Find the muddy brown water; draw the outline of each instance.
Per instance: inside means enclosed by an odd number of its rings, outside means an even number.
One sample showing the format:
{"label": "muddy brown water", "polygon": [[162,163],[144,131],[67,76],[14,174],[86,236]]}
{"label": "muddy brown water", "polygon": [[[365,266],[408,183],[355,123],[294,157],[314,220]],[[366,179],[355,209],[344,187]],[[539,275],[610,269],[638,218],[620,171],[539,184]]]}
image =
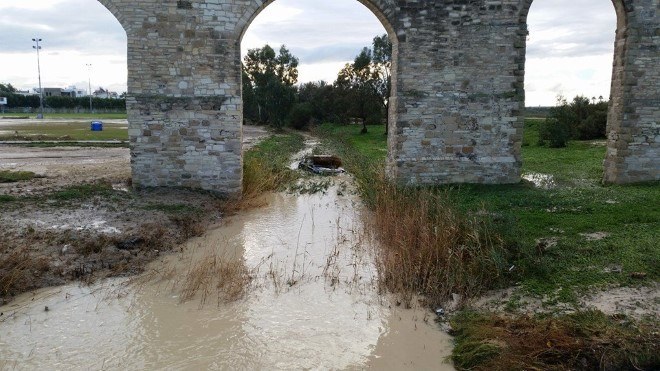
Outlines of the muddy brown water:
{"label": "muddy brown water", "polygon": [[[227,223],[188,243],[181,252],[153,263],[148,273],[140,279],[115,279],[88,286],[72,285],[42,290],[21,296],[0,311],[0,369],[324,369],[392,369],[441,370],[453,368],[443,360],[451,351],[451,339],[439,330],[431,313],[421,309],[406,310],[391,304],[387,296],[379,294],[370,238],[362,229],[360,204],[341,183],[349,179],[341,176],[324,194],[306,195],[277,194],[268,200],[268,206],[250,211],[230,219]],[[181,288],[187,274],[209,257],[216,259],[232,259],[246,266],[252,277],[244,298],[228,303],[221,299],[214,286],[206,289],[208,295],[181,302]]]}

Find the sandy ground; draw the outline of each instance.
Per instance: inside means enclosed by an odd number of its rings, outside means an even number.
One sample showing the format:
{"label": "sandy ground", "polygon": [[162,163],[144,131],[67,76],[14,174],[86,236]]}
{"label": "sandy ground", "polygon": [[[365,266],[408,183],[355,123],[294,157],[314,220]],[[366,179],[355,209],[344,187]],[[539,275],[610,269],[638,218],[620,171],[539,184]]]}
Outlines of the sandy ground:
{"label": "sandy ground", "polygon": [[[138,273],[149,262],[163,252],[176,248],[185,240],[201,233],[209,225],[221,221],[227,202],[205,192],[165,189],[133,191],[130,186],[130,154],[127,148],[63,147],[43,148],[0,145],[0,170],[31,171],[38,175],[31,180],[13,183],[0,183],[0,196],[14,197],[14,201],[0,203],[0,304],[10,301],[16,294],[41,287],[63,284],[71,280],[92,281],[101,277]],[[248,149],[270,134],[262,127],[244,126],[244,148]],[[57,192],[84,184],[102,192],[70,198],[55,196]]]}

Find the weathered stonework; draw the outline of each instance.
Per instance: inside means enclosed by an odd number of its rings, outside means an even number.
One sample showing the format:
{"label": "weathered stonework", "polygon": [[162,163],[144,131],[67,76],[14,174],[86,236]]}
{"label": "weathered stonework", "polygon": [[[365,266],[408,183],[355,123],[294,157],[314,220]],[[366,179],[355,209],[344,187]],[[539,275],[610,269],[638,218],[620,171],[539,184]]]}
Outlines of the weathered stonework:
{"label": "weathered stonework", "polygon": [[[393,42],[393,86],[390,107],[387,171],[391,178],[405,184],[470,183],[514,183],[520,180],[522,130],[523,126],[525,49],[527,32],[526,17],[532,0],[359,0],[380,19]],[[139,186],[177,186],[199,188],[230,194],[240,194],[242,175],[242,119],[240,43],[243,34],[256,15],[272,1],[256,0],[98,0],[114,14],[126,30],[128,38],[128,108],[134,185]],[[613,0],[618,16],[617,35],[609,125],[608,155],[605,164],[605,181],[620,183],[660,179],[658,156],[660,91],[659,52],[660,37],[657,0]]]}

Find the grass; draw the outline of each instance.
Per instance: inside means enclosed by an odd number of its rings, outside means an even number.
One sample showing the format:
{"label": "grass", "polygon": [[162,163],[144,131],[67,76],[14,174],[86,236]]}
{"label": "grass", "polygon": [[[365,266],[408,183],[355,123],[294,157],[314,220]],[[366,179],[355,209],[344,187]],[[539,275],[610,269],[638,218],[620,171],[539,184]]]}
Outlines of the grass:
{"label": "grass", "polygon": [[114,123],[103,123],[103,131],[90,131],[90,121],[78,121],[56,122],[45,120],[36,124],[20,124],[4,125],[0,126],[0,140],[18,140],[41,141],[55,140],[62,141],[89,141],[94,140],[103,141],[107,140],[128,141],[128,133],[126,124]]}
{"label": "grass", "polygon": [[[51,119],[119,119],[127,119],[127,113],[60,113],[44,113],[44,120]],[[36,119],[36,113],[26,114],[28,113],[5,113],[0,115],[1,118],[25,118]]]}
{"label": "grass", "polygon": [[34,178],[36,175],[35,173],[27,171],[18,171],[0,170],[0,183],[10,183],[29,180]]}
{"label": "grass", "polygon": [[244,154],[243,195],[243,203],[248,204],[253,200],[267,192],[284,189],[288,185],[292,183],[298,176],[294,170],[289,169],[289,165],[291,156],[304,148],[304,139],[300,134],[292,133],[271,136]]}
{"label": "grass", "polygon": [[96,195],[108,195],[114,193],[111,184],[107,182],[97,182],[93,183],[74,185],[54,192],[46,197],[60,201],[73,201],[86,199]]}
{"label": "grass", "polygon": [[[435,287],[460,292],[462,285],[448,285],[447,281],[461,283],[461,266],[465,265],[475,287],[462,290],[472,295],[493,284],[510,285],[515,283],[519,289],[510,296],[504,308],[515,313],[526,310],[521,304],[521,296],[531,295],[541,299],[543,305],[549,309],[558,304],[572,304],[578,313],[553,317],[519,315],[506,317],[496,314],[461,311],[451,319],[457,342],[451,357],[456,368],[468,370],[555,369],[658,369],[660,362],[657,351],[660,344],[656,318],[635,322],[617,317],[611,318],[598,311],[580,311],[577,299],[581,293],[610,287],[655,284],[660,274],[660,253],[657,242],[660,238],[660,188],[658,182],[619,186],[601,184],[602,166],[605,150],[604,142],[571,142],[567,148],[553,149],[538,146],[538,119],[527,119],[525,125],[523,152],[523,175],[536,175],[549,180],[541,187],[526,181],[513,185],[450,185],[408,190],[402,195],[395,192],[394,197],[383,194],[384,187],[376,185],[385,161],[385,141],[360,135],[358,127],[323,125],[319,134],[347,148],[346,167],[356,176],[364,198],[375,210],[375,220],[386,219],[383,227],[378,228],[388,246],[378,259],[391,259],[396,263],[384,273],[390,272],[409,287],[422,288],[430,281]],[[460,255],[464,249],[476,254],[449,264],[436,256],[421,255],[420,251],[435,251],[424,247],[443,243]],[[446,235],[460,237],[434,242],[433,225]],[[437,261],[437,274],[444,279],[433,282],[429,261]],[[587,239],[587,233],[604,232],[603,239]],[[496,268],[504,261],[510,267],[504,272]],[[414,253],[424,257],[412,264]],[[490,257],[479,252],[494,252]],[[490,235],[486,245],[480,242]],[[487,264],[480,260],[490,258],[491,262]],[[492,281],[485,281],[483,275],[491,277]],[[469,233],[456,233],[461,228]],[[426,290],[411,290],[427,294]]]}
{"label": "grass", "polygon": [[[660,238],[660,203],[653,201],[660,199],[660,187],[658,182],[623,186],[615,185],[604,186],[600,183],[605,149],[603,143],[585,142],[571,142],[567,148],[553,149],[538,146],[535,141],[537,120],[526,120],[525,140],[529,143],[523,149],[523,174],[537,173],[551,176],[555,184],[549,189],[539,188],[528,182],[514,185],[452,185],[429,188],[424,192],[445,196],[455,212],[467,215],[491,215],[490,221],[513,254],[509,258],[509,263],[513,268],[508,276],[510,282],[517,282],[524,292],[544,298],[548,304],[559,302],[575,303],[576,295],[594,288],[655,282],[660,275],[660,253],[657,243]],[[366,171],[375,162],[381,170],[385,159],[385,140],[377,141],[359,134],[359,128],[350,126],[324,125],[321,129],[321,134],[344,144],[361,156],[344,157],[347,167],[363,182],[368,194],[366,200],[374,200],[377,194],[368,183],[382,170]],[[547,249],[537,242],[540,238],[557,238],[557,245]],[[600,240],[588,240],[584,234],[604,231],[608,235]],[[642,272],[648,274],[642,279],[631,278],[633,272]],[[621,273],[612,273],[611,266],[621,266]],[[364,149],[377,144],[378,148]]]}
{"label": "grass", "polygon": [[[334,126],[326,125],[318,130],[319,134],[339,150],[349,172],[354,175],[362,197],[373,212],[371,229],[381,241],[376,257],[380,282],[390,291],[398,294],[408,303],[416,294],[422,294],[431,306],[439,305],[452,297],[455,292],[464,298],[476,296],[484,290],[498,283],[506,272],[508,247],[485,213],[469,213],[455,207],[450,193],[428,188],[414,188],[397,186],[387,181],[383,173],[384,148],[385,139],[378,129],[372,129],[370,134],[355,134],[359,129],[352,126]],[[375,143],[379,148],[371,148]]]}
{"label": "grass", "polygon": [[456,343],[452,357],[453,365],[461,370],[621,370],[652,370],[660,366],[660,354],[656,351],[660,346],[660,335],[650,322],[635,323],[621,316],[609,317],[598,311],[582,311],[556,318],[550,317],[527,317],[509,318],[496,315],[464,311],[453,318],[451,322]]}

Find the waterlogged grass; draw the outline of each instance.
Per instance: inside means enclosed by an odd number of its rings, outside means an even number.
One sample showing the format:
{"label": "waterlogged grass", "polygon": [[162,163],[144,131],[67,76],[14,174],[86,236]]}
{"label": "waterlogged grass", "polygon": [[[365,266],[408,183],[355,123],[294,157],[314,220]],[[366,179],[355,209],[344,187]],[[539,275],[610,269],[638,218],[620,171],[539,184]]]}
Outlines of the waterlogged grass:
{"label": "waterlogged grass", "polygon": [[111,195],[114,191],[110,183],[102,182],[83,184],[71,186],[54,192],[47,196],[47,198],[59,201],[72,201],[88,199],[88,198],[99,195],[106,196]]}
{"label": "waterlogged grass", "polygon": [[[525,136],[530,144],[523,147],[523,174],[535,173],[551,177],[550,188],[544,189],[526,181],[516,185],[452,185],[433,188],[432,193],[444,195],[453,209],[466,215],[488,215],[492,225],[510,248],[509,267],[505,275],[510,283],[516,282],[524,292],[542,297],[549,304],[560,302],[575,302],[576,295],[590,289],[615,285],[640,285],[657,281],[660,275],[660,207],[660,183],[653,183],[619,186],[601,184],[602,167],[605,151],[604,143],[592,142],[572,142],[567,148],[555,149],[540,147],[536,144],[535,120],[527,120]],[[378,190],[369,184],[380,173],[385,159],[385,140],[375,142],[359,133],[359,129],[351,126],[323,125],[319,131],[321,135],[345,146],[359,155],[344,156],[345,165],[362,183],[367,203],[377,199]],[[604,232],[603,239],[595,239],[589,235],[598,232]]]}
{"label": "waterlogged grass", "polygon": [[[370,228],[381,242],[377,255],[377,265],[381,283],[390,291],[398,294],[407,303],[417,294],[422,294],[430,306],[440,305],[455,293],[464,297],[473,297],[502,281],[507,268],[508,246],[485,213],[468,213],[455,206],[451,194],[428,188],[409,188],[397,186],[386,180],[383,175],[383,153],[384,139],[362,134],[355,127],[326,125],[318,129],[318,134],[330,142],[330,146],[338,149],[349,172],[354,175],[362,198],[373,211]],[[375,144],[381,146],[376,149],[368,147]]]}
{"label": "waterlogged grass", "polygon": [[156,203],[152,203],[142,207],[146,210],[154,210],[161,211],[166,213],[175,214],[201,213],[201,208],[195,207],[191,205],[187,204],[172,204]]}
{"label": "waterlogged grass", "polygon": [[10,183],[29,180],[34,178],[36,175],[35,173],[27,171],[16,171],[2,170],[0,173],[0,183]]}
{"label": "waterlogged grass", "polygon": [[0,195],[0,204],[5,203],[7,203],[12,202],[16,200],[16,197],[8,195]]}
{"label": "waterlogged grass", "polygon": [[243,194],[244,200],[250,200],[267,192],[284,189],[298,177],[296,171],[289,169],[290,157],[304,148],[304,139],[300,134],[292,133],[274,135],[266,139],[259,144],[248,151],[244,155]]}
{"label": "waterlogged grass", "polygon": [[455,367],[461,370],[623,370],[653,370],[660,364],[660,354],[656,351],[660,346],[660,336],[652,323],[642,322],[636,323],[623,317],[609,317],[598,311],[582,311],[576,313],[559,317],[524,317],[512,318],[473,312],[463,312],[453,317],[451,323],[456,344],[451,357]]}
{"label": "waterlogged grass", "polygon": [[47,141],[56,140],[60,141],[97,140],[107,140],[128,141],[128,132],[126,124],[112,123],[103,123],[103,131],[91,131],[91,127],[90,121],[78,121],[54,122],[44,118],[43,122],[26,124],[0,125],[0,140],[14,140]]}

